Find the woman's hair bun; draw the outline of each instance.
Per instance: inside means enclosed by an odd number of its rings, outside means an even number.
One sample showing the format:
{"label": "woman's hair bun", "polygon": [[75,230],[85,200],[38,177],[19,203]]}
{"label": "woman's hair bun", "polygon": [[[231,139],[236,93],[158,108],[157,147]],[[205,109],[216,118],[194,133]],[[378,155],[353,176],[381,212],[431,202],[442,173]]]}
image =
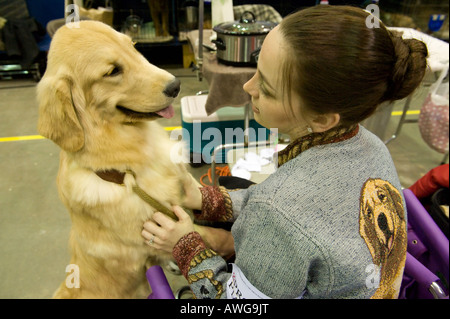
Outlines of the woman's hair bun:
{"label": "woman's hair bun", "polygon": [[346,6],[331,6],[321,5],[300,10],[283,18],[280,27],[286,56],[282,64],[283,87],[290,95],[291,91],[301,98],[303,109],[317,114],[336,113],[340,114],[340,124],[346,126],[359,123],[374,113],[379,105],[385,102],[402,99],[413,93],[422,81],[426,71],[428,50],[424,42],[414,39],[404,39],[393,29],[388,29],[382,22],[378,28],[367,28],[367,21],[370,14],[358,7]]}
{"label": "woman's hair bun", "polygon": [[428,52],[427,47],[424,42],[416,39],[404,39],[397,34],[393,33],[391,36],[396,58],[396,61],[393,70],[386,100],[396,100],[405,98],[412,93],[422,80],[425,74],[427,66],[427,60]]}

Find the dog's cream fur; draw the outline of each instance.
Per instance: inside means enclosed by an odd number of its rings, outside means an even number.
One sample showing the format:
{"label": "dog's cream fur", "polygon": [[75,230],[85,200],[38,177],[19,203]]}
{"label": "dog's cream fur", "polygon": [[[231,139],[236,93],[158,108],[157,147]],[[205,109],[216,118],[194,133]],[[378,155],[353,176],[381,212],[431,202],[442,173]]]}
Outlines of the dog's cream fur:
{"label": "dog's cream fur", "polygon": [[[62,298],[145,298],[150,292],[145,276],[146,267],[171,258],[147,246],[141,236],[142,224],[152,216],[154,209],[132,192],[131,187],[135,182],[149,194],[168,207],[182,204],[183,184],[191,177],[184,165],[174,163],[169,159],[172,143],[162,127],[154,121],[157,117],[152,113],[168,107],[173,99],[163,93],[168,84],[174,81],[174,76],[150,64],[134,47],[130,38],[99,22],[83,21],[76,25],[64,26],[57,31],[52,41],[48,59],[48,68],[38,86],[39,116],[38,132],[53,141],[62,148],[57,182],[60,196],[70,213],[72,224],[69,246],[71,251],[70,263],[78,266],[80,271],[80,288],[68,288],[64,281],[53,297]],[[121,171],[132,170],[136,175],[126,174],[124,186],[102,180],[93,172],[114,169]],[[140,113],[119,111],[118,106]]]}

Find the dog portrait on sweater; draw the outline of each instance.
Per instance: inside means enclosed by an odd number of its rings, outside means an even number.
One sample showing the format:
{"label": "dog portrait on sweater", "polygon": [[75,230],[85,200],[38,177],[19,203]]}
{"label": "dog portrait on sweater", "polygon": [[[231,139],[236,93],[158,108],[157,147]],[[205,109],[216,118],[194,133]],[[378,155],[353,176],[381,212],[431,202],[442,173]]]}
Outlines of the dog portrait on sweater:
{"label": "dog portrait on sweater", "polygon": [[399,191],[388,182],[381,179],[368,179],[365,183],[361,192],[360,207],[360,234],[369,248],[374,264],[381,269],[379,286],[372,298],[396,298],[400,287],[406,258],[407,234],[406,218],[401,195]]}

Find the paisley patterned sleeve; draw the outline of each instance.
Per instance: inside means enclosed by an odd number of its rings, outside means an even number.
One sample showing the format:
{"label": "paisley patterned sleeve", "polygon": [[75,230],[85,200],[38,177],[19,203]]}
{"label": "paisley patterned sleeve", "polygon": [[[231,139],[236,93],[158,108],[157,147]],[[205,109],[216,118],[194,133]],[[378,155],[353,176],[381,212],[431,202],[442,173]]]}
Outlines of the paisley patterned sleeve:
{"label": "paisley patterned sleeve", "polygon": [[232,220],[233,216],[233,209],[230,197],[227,190],[221,186],[208,186],[200,188],[202,195],[202,209],[200,214],[196,215],[196,219],[200,220],[217,221],[224,222]]}
{"label": "paisley patterned sleeve", "polygon": [[212,250],[207,248],[200,235],[196,232],[191,232],[180,239],[173,250],[173,255],[183,275],[187,280],[196,299],[226,299],[226,295],[225,291],[227,282],[231,274],[227,272],[227,264],[225,260]]}
{"label": "paisley patterned sleeve", "polygon": [[[212,250],[207,248],[204,241],[198,232],[191,232],[180,239],[173,250],[173,255],[182,273],[189,283],[195,298],[202,299],[226,299],[226,284],[231,275],[228,271],[227,263],[219,254]],[[203,220],[225,222],[232,222],[237,216],[238,212],[234,212],[231,199],[227,189],[221,186],[205,186],[200,189],[202,196],[202,208],[201,213],[195,216],[197,220]],[[235,196],[238,203],[241,196]]]}

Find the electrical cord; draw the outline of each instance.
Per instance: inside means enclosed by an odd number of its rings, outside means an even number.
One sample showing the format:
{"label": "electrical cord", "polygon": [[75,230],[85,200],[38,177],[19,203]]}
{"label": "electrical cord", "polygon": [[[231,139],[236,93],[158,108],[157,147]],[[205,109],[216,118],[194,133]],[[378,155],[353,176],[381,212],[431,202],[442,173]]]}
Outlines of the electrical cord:
{"label": "electrical cord", "polygon": [[[211,172],[212,174],[211,168],[209,168],[207,173],[201,176],[200,178],[200,182],[202,186],[213,186],[213,180],[212,182]],[[222,167],[216,166],[216,175],[219,176],[231,176],[231,172],[229,166],[227,165],[225,166],[220,166]],[[208,177],[209,183],[210,184],[206,184],[204,181],[204,177],[205,178]]]}

